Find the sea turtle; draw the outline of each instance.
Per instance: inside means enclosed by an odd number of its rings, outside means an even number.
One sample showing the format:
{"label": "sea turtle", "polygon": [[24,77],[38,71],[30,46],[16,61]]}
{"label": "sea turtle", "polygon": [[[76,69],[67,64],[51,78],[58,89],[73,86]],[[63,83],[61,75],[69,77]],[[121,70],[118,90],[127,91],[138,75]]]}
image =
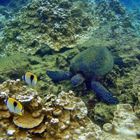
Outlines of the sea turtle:
{"label": "sea turtle", "polygon": [[71,61],[70,65],[70,69],[69,71],[57,70],[58,71],[47,70],[47,75],[55,82],[59,82],[59,81],[71,79],[71,82],[74,87],[76,87],[80,85],[84,82],[87,84],[85,85],[90,85],[90,88],[93,90],[97,97],[98,98],[102,101],[108,104],[116,104],[118,103],[118,99],[111,94],[103,85],[98,82],[99,77],[102,77],[113,69],[114,60],[109,50],[105,47],[93,46],[81,52],[74,57]]}

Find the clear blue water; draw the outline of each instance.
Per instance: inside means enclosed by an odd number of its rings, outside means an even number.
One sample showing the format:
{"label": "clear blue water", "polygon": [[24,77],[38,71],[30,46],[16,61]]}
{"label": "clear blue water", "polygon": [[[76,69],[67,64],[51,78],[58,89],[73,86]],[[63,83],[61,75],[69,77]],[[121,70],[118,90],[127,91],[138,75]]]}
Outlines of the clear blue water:
{"label": "clear blue water", "polygon": [[120,0],[121,2],[126,8],[131,9],[140,9],[140,0]]}
{"label": "clear blue water", "polygon": [[[127,7],[132,8],[139,8],[140,6],[139,7],[140,3],[140,0],[120,0],[121,3]],[[9,2],[13,1],[11,0],[0,0],[0,5],[4,5],[5,6],[9,4]],[[90,0],[93,1],[97,1],[95,2],[104,1],[102,0]],[[25,3],[25,0],[23,0],[23,3]],[[111,0],[107,0],[105,1],[109,1]],[[19,0],[17,0],[17,1],[18,1]],[[22,0],[20,0],[20,1],[21,1]],[[77,0],[75,0],[75,1],[76,1]]]}
{"label": "clear blue water", "polygon": [[5,6],[9,4],[10,0],[0,0],[0,5],[1,5]]}
{"label": "clear blue water", "polygon": [[[15,1],[9,0],[0,0],[0,6],[8,6],[8,8],[14,8],[21,9],[22,6],[25,5],[26,2],[27,4],[28,0],[19,0]],[[128,10],[138,9],[139,11],[140,7],[140,0],[117,0],[121,2],[124,7],[126,7],[127,10],[130,11]],[[112,0],[90,0],[88,1],[93,1],[99,3],[97,2],[108,1],[114,1]]]}

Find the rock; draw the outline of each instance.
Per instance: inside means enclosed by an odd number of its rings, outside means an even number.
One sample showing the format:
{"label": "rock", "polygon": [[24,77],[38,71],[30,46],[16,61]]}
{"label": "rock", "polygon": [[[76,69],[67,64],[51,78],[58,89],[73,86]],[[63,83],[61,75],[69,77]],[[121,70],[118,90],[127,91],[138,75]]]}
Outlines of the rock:
{"label": "rock", "polygon": [[94,110],[93,113],[94,119],[97,123],[104,124],[106,122],[110,123],[109,122],[113,119],[113,113],[115,110],[116,106],[111,106],[100,103],[99,103],[97,104],[96,104],[93,110]]}
{"label": "rock", "polygon": [[113,128],[112,124],[111,123],[107,123],[103,125],[103,127],[104,131],[109,132],[111,132]]}
{"label": "rock", "polygon": [[11,136],[14,135],[15,131],[16,130],[7,130],[7,135]]}
{"label": "rock", "polygon": [[63,0],[65,1],[62,1],[59,5],[60,8],[64,8],[67,9],[71,7],[72,5],[73,4],[69,1],[67,0]]}
{"label": "rock", "polygon": [[10,118],[11,114],[10,115],[9,111],[1,111],[0,109],[0,119],[9,118]]}
{"label": "rock", "polygon": [[53,50],[47,45],[45,45],[39,49],[35,52],[35,55],[40,55],[38,56],[42,57],[46,55],[52,55],[53,54]]}

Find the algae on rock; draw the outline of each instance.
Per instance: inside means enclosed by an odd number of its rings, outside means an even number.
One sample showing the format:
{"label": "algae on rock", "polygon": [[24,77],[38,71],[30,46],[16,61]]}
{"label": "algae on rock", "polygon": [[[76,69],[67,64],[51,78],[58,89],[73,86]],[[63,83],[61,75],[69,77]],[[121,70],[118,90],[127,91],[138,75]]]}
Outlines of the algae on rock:
{"label": "algae on rock", "polygon": [[[16,46],[18,47],[19,45],[26,49],[28,48],[26,47],[32,47],[32,52],[36,52],[43,45],[48,43],[49,47],[57,51],[64,47],[73,47],[75,42],[79,38],[82,33],[86,33],[90,26],[91,28],[94,23],[96,21],[92,19],[92,14],[90,10],[86,10],[92,8],[85,2],[65,1],[61,0],[57,1],[52,1],[54,0],[46,1],[40,0],[38,1],[34,0],[26,6],[17,14],[15,18],[6,25],[4,34],[5,36],[2,42],[4,42],[3,46],[11,44],[9,45]],[[79,16],[76,15],[77,11],[81,11]],[[82,9],[81,9],[80,5],[84,5]]]}
{"label": "algae on rock", "polygon": [[0,58],[0,79],[1,79],[0,81],[3,82],[5,80],[9,80],[7,79],[13,78],[15,79],[22,76],[22,75],[28,67],[28,63],[29,64],[27,55],[22,54],[18,53],[15,54],[7,56],[4,56]]}

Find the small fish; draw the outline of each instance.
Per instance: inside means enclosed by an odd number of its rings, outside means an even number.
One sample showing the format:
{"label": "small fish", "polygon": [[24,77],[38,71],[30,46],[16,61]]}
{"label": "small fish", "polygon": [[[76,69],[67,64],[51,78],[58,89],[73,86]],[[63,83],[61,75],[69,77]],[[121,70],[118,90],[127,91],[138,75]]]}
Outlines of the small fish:
{"label": "small fish", "polygon": [[22,78],[28,85],[35,86],[37,83],[37,76],[34,74],[30,72],[26,72],[25,75],[22,76]]}
{"label": "small fish", "polygon": [[7,108],[8,108],[10,112],[12,112],[21,116],[22,114],[23,116],[23,107],[21,103],[15,99],[13,98],[8,98],[6,102]]}

